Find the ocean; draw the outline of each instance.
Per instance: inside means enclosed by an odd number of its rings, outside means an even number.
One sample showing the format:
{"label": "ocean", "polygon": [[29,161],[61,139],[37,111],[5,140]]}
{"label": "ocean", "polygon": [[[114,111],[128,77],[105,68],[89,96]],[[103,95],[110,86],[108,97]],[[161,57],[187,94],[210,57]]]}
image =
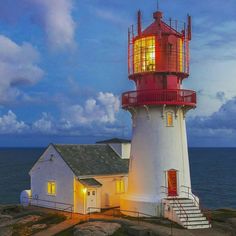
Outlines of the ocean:
{"label": "ocean", "polygon": [[[200,198],[202,206],[205,208],[213,209],[222,208],[236,208],[236,148],[190,148],[189,152],[192,186],[193,192]],[[0,204],[6,204],[19,203],[20,191],[30,188],[30,182],[29,171],[37,159],[43,152],[45,148],[0,148]]]}

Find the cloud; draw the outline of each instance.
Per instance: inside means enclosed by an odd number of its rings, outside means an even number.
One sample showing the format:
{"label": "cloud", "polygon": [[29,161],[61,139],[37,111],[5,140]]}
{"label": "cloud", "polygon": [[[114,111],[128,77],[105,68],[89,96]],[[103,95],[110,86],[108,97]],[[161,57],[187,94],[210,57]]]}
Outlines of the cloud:
{"label": "cloud", "polygon": [[187,124],[189,137],[192,143],[196,143],[201,145],[198,146],[203,146],[207,145],[214,146],[219,144],[225,146],[235,146],[236,134],[236,96],[223,104],[218,111],[209,116],[198,116],[189,118]]}
{"label": "cloud", "polygon": [[22,121],[18,121],[17,116],[10,110],[9,109],[8,113],[0,117],[0,134],[18,134],[22,133],[27,132],[29,128],[27,124],[26,124]]}
{"label": "cloud", "polygon": [[42,26],[47,36],[48,41],[51,47],[55,49],[61,49],[65,47],[73,47],[75,44],[74,38],[75,34],[75,23],[72,17],[72,11],[73,7],[72,0],[49,0],[51,1],[45,0],[23,0],[30,4],[32,11],[36,13],[34,16],[35,22]]}
{"label": "cloud", "polygon": [[224,102],[226,98],[225,97],[225,92],[221,91],[218,91],[216,94],[216,98],[221,101]]}
{"label": "cloud", "polygon": [[76,104],[69,106],[63,107],[62,110],[63,115],[65,120],[72,125],[76,125],[74,126],[81,125],[90,125],[93,123],[97,122],[102,124],[109,123],[114,123],[116,119],[115,116],[118,111],[119,111],[119,106],[120,102],[118,97],[111,93],[105,93],[101,92],[99,93],[98,93],[96,98],[90,98],[86,100],[84,106],[79,105],[81,104]]}
{"label": "cloud", "polygon": [[99,92],[95,98],[89,98],[82,104],[64,105],[60,107],[61,111],[61,115],[58,117],[54,116],[49,113],[43,112],[40,118],[32,122],[31,124],[26,122],[21,121],[17,121],[16,115],[11,111],[1,117],[0,118],[0,133],[7,132],[5,133],[11,134],[15,132],[19,133],[41,135],[76,136],[83,135],[95,135],[120,133],[119,123],[116,118],[119,112],[119,108],[120,104],[118,97],[111,93]]}
{"label": "cloud", "polygon": [[189,119],[189,124],[191,127],[203,129],[207,128],[212,129],[223,129],[236,130],[236,118],[235,120],[236,114],[236,97],[232,98],[234,99],[229,100],[224,104],[222,105],[218,111],[209,116],[198,116]]}
{"label": "cloud", "polygon": [[43,77],[44,73],[42,69],[37,65],[39,61],[40,56],[38,52],[32,45],[28,43],[24,43],[21,45],[19,45],[3,35],[0,35],[0,103],[3,104],[13,100],[22,95],[22,94],[18,87],[26,85],[32,85],[38,82]]}
{"label": "cloud", "polygon": [[75,42],[74,38],[75,34],[75,26],[76,24],[72,16],[73,4],[73,0],[20,0],[22,1],[14,0],[9,0],[7,1],[0,1],[0,19],[6,22],[14,25],[21,20],[25,20],[25,18],[31,18],[33,24],[40,26],[43,30],[46,36],[48,42],[51,48],[56,49],[72,48],[75,46]]}
{"label": "cloud", "polygon": [[42,112],[42,117],[38,120],[33,123],[32,127],[32,131],[37,133],[48,134],[52,134],[56,132],[56,130],[54,126],[54,122],[52,118],[48,113],[44,112],[43,114]]}

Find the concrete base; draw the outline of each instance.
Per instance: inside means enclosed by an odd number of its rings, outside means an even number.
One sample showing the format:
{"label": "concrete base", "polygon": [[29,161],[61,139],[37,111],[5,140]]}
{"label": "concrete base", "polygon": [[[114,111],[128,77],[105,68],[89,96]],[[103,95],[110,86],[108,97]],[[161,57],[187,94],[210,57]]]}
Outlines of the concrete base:
{"label": "concrete base", "polygon": [[150,202],[135,198],[133,198],[129,196],[124,196],[126,197],[121,197],[120,206],[121,212],[122,214],[134,217],[161,217],[163,214],[163,208],[161,202],[161,201]]}

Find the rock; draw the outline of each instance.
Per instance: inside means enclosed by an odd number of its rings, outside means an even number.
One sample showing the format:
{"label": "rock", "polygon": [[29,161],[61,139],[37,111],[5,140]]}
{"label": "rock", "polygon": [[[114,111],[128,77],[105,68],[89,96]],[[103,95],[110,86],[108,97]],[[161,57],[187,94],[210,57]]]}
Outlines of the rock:
{"label": "rock", "polygon": [[10,224],[11,224],[13,217],[9,215],[0,215],[0,227],[6,226]]}
{"label": "rock", "polygon": [[229,218],[228,220],[227,218],[227,223],[228,223],[235,228],[236,228],[236,218]]}
{"label": "rock", "polygon": [[0,213],[0,224],[2,222],[9,221],[13,219],[13,217],[9,215],[1,215]]}
{"label": "rock", "polygon": [[37,222],[40,218],[40,216],[36,215],[29,215],[25,217],[18,220],[18,223],[21,224],[26,224],[30,222]]}
{"label": "rock", "polygon": [[107,236],[111,235],[121,227],[121,225],[117,223],[103,222],[97,221],[99,222],[90,222],[82,224],[79,225],[75,227],[74,235],[77,236],[95,236],[93,235],[100,236]]}
{"label": "rock", "polygon": [[31,229],[34,230],[39,230],[44,229],[48,226],[45,224],[36,224],[32,226]]}
{"label": "rock", "polygon": [[149,236],[153,235],[151,230],[150,230],[147,228],[143,226],[135,225],[136,226],[132,226],[128,228],[128,231],[129,235],[134,236]]}
{"label": "rock", "polygon": [[12,228],[10,227],[6,227],[4,228],[0,228],[0,235],[3,236],[12,236],[13,232]]}

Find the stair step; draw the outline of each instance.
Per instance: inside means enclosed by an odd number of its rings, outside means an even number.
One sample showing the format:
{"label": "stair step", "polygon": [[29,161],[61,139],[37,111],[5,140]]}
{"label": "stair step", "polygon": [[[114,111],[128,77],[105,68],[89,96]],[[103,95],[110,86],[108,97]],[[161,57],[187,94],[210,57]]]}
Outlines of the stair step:
{"label": "stair step", "polygon": [[187,208],[188,207],[199,207],[192,203],[186,203],[176,204],[172,203],[174,204],[169,204],[173,207],[177,206],[176,207],[182,206]]}
{"label": "stair step", "polygon": [[[194,219],[198,218],[205,217],[202,213],[198,213],[196,214],[187,214],[188,216],[188,218],[196,218]],[[186,216],[182,215],[178,216],[180,215],[177,216],[181,219],[184,218],[186,218]]]}
{"label": "stair step", "polygon": [[185,226],[200,225],[209,225],[209,222],[206,220],[201,220],[203,221],[198,221],[184,222],[183,225]]}
{"label": "stair step", "polygon": [[206,225],[192,225],[184,226],[188,229],[205,229],[213,227],[209,224],[204,224]]}
{"label": "stair step", "polygon": [[201,213],[200,209],[195,209],[197,210],[184,210],[186,211],[175,210],[175,212],[178,216],[181,215],[186,215],[186,214],[190,215],[191,213],[191,215],[196,214],[201,214]]}
{"label": "stair step", "polygon": [[173,207],[173,211],[174,209],[175,211],[178,210],[182,211],[181,210],[183,211],[190,210],[199,210],[199,207],[194,206],[192,207],[187,207],[181,206],[183,207]]}
{"label": "stair step", "polygon": [[187,203],[191,203],[189,204],[193,203],[193,200],[189,199],[179,200],[180,199],[176,200],[169,200],[167,201],[171,204],[173,204],[177,202],[182,203],[180,204]]}
{"label": "stair step", "polygon": [[186,220],[186,216],[184,219],[184,217],[180,218],[181,222],[185,223],[186,222],[193,222],[202,221],[206,221],[207,220],[206,217],[202,216],[204,217],[188,217]]}

